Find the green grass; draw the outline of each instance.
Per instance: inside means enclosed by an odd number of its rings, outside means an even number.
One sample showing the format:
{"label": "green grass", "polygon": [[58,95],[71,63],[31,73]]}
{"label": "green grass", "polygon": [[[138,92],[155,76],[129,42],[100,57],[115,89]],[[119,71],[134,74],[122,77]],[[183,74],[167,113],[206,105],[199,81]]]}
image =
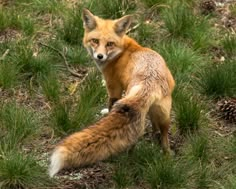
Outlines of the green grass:
{"label": "green grass", "polygon": [[119,18],[127,14],[129,14],[133,13],[136,8],[136,5],[134,1],[124,0],[115,0],[111,1],[101,0],[92,0],[87,4],[87,8],[88,8],[96,15],[102,16],[104,18],[114,19]]}
{"label": "green grass", "polygon": [[44,93],[48,100],[54,103],[58,103],[60,99],[60,88],[59,84],[58,79],[55,74],[51,74],[47,77],[42,77],[42,78],[40,82],[42,86],[43,93]]}
{"label": "green grass", "polygon": [[15,10],[1,9],[0,7],[1,12],[0,13],[0,31],[3,31],[8,28],[12,29],[21,30],[27,35],[32,35],[34,32],[34,24],[32,20],[28,17],[20,15],[17,15]]}
{"label": "green grass", "polygon": [[208,144],[209,142],[206,136],[202,133],[199,133],[199,132],[194,135],[190,135],[188,141],[189,139],[190,147],[190,151],[188,155],[191,160],[196,161],[202,161],[200,162],[205,163],[209,158],[209,149],[208,151],[209,144]]}
{"label": "green grass", "polygon": [[178,130],[179,128],[180,133],[185,134],[193,132],[200,129],[202,123],[201,122],[201,115],[202,107],[198,100],[193,97],[192,97],[183,90],[182,90],[179,88],[177,88],[175,93],[174,96],[174,103],[173,107],[175,111],[175,119],[177,124]]}
{"label": "green grass", "polygon": [[173,38],[184,38],[185,40],[189,40],[192,45],[194,49],[206,49],[211,43],[211,34],[212,32],[210,28],[211,28],[206,18],[200,17],[198,15],[194,14],[193,8],[185,2],[175,1],[176,2],[172,2],[170,7],[165,9],[161,13],[163,21],[164,21],[166,29]]}
{"label": "green grass", "polygon": [[29,188],[45,188],[49,186],[52,186],[52,182],[48,177],[46,173],[46,170],[37,164],[37,160],[30,156],[27,156],[15,151],[10,153],[4,154],[0,160],[0,185],[2,189],[7,189],[12,188],[10,189]]}
{"label": "green grass", "polygon": [[26,107],[21,107],[12,102],[12,103],[1,104],[0,117],[1,129],[3,133],[3,136],[2,141],[4,141],[6,146],[8,145],[11,149],[17,148],[23,143],[25,139],[30,137],[35,133],[37,132],[37,128],[39,124],[39,122],[35,114],[31,111],[26,109]]}
{"label": "green grass", "polygon": [[153,8],[155,6],[166,4],[167,4],[167,1],[163,0],[141,0],[141,2],[145,4],[145,6],[149,8]]}
{"label": "green grass", "polygon": [[163,157],[159,159],[158,158],[153,161],[152,163],[148,164],[148,167],[146,168],[145,175],[147,181],[151,186],[153,189],[156,188],[161,188],[165,189],[172,188],[176,188],[181,187],[185,180],[184,167],[180,167],[173,159],[169,159],[165,157]]}
{"label": "green grass", "polygon": [[236,71],[235,73],[236,66],[235,61],[231,61],[233,62],[226,62],[222,64],[218,65],[210,65],[208,66],[204,69],[200,71],[198,78],[196,81],[201,92],[206,95],[214,98],[227,97],[225,96],[231,97],[235,96],[236,92]]}
{"label": "green grass", "polygon": [[192,74],[196,72],[200,66],[201,68],[205,63],[205,61],[202,55],[195,51],[187,45],[182,42],[175,40],[170,40],[172,41],[168,41],[157,44],[154,48],[155,49],[163,56],[177,83],[177,84],[182,83],[190,82]]}
{"label": "green grass", "polygon": [[84,31],[83,30],[83,22],[81,18],[82,12],[81,8],[77,8],[68,13],[63,19],[63,25],[58,31],[58,38],[61,39],[65,40],[68,43],[74,45],[81,45],[82,43],[82,39]]}
{"label": "green grass", "polygon": [[9,60],[14,64],[18,66],[20,72],[23,77],[29,80],[34,79],[38,80],[42,77],[50,75],[50,73],[54,71],[56,67],[51,63],[53,58],[50,52],[42,51],[38,52],[34,51],[32,42],[29,40],[23,40],[16,43],[11,46],[11,51],[9,54]]}
{"label": "green grass", "polygon": [[[230,189],[236,187],[235,179],[236,167],[236,142],[232,125],[224,125],[223,121],[219,123],[211,113],[214,109],[216,99],[235,97],[236,93],[235,35],[228,29],[214,23],[222,23],[220,13],[203,16],[199,10],[199,1],[189,0],[169,1],[157,0],[117,0],[113,1],[99,0],[76,1],[54,0],[18,0],[9,2],[0,8],[0,138],[0,188],[60,188],[77,187],[77,182],[84,184],[84,180],[71,181],[72,176],[63,171],[56,179],[60,183],[52,183],[48,176],[45,163],[41,167],[41,162],[47,162],[48,155],[60,139],[70,134],[96,122],[102,116],[100,112],[102,108],[107,107],[107,96],[105,88],[102,84],[102,77],[100,72],[91,71],[94,65],[82,43],[83,33],[83,24],[81,18],[81,8],[88,8],[96,15],[106,18],[117,18],[132,13],[135,21],[132,26],[140,24],[128,33],[144,46],[153,48],[163,56],[176,81],[176,86],[173,96],[173,106],[171,116],[170,142],[172,150],[177,153],[170,157],[166,157],[161,151],[160,144],[152,142],[151,131],[147,126],[147,132],[131,150],[122,153],[98,165],[103,167],[90,178],[86,184],[88,188],[102,177],[103,181],[95,186],[103,189],[105,183],[111,183],[111,187],[105,188],[182,189],[190,188],[197,189]],[[65,58],[70,68],[85,77],[75,77],[65,68]],[[80,169],[84,174],[85,181],[94,167],[87,169]],[[230,5],[230,16],[235,19],[234,6]],[[104,172],[103,165],[110,170],[108,174]],[[222,63],[219,59],[222,55],[226,58]],[[212,51],[213,46],[223,51]]]}
{"label": "green grass", "polygon": [[143,20],[142,22],[135,33],[132,37],[134,37],[138,42],[144,46],[148,46],[152,45],[152,41],[155,35],[155,29],[153,25],[146,23],[145,24]]}
{"label": "green grass", "polygon": [[101,104],[103,103],[104,104],[105,103],[106,91],[104,86],[102,86],[102,79],[100,74],[96,71],[94,72],[92,71],[87,77],[85,81],[84,80],[85,85],[82,85],[80,89],[79,90],[79,95],[80,97],[77,103],[75,113],[72,118],[74,126],[80,128],[82,128],[89,124],[90,124],[97,118],[96,114],[98,113],[101,108]]}
{"label": "green grass", "polygon": [[234,57],[235,57],[236,47],[236,35],[227,35],[222,41],[223,48],[226,54],[229,58]]}
{"label": "green grass", "polygon": [[65,135],[68,133],[70,133],[75,130],[76,126],[77,125],[73,125],[71,120],[70,117],[69,112],[70,106],[64,103],[58,102],[60,103],[55,104],[53,107],[51,115],[51,122],[52,126],[59,136],[60,135]]}
{"label": "green grass", "polygon": [[131,185],[132,184],[132,180],[131,179],[128,170],[127,172],[127,167],[122,164],[117,165],[118,168],[116,168],[115,173],[114,173],[112,178],[116,184],[116,187],[120,189],[125,188]]}
{"label": "green grass", "polygon": [[17,83],[19,78],[19,67],[13,63],[12,63],[8,61],[0,61],[0,87],[7,89],[9,89],[15,86],[16,86]]}

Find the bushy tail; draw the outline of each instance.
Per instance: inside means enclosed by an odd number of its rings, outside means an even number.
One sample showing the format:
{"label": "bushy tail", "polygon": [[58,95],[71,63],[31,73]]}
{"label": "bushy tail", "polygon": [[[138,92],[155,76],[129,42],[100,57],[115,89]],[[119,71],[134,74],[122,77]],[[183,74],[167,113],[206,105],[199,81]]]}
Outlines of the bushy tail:
{"label": "bushy tail", "polygon": [[144,123],[146,112],[141,108],[138,100],[124,100],[122,99],[115,104],[111,112],[105,117],[93,125],[80,131],[73,134],[64,139],[55,149],[51,157],[51,163],[49,169],[49,175],[52,177],[58,172],[62,169],[67,167],[74,166],[79,167],[97,162],[98,161],[103,160],[126,149],[130,146],[136,143],[137,139],[143,134],[144,127]]}

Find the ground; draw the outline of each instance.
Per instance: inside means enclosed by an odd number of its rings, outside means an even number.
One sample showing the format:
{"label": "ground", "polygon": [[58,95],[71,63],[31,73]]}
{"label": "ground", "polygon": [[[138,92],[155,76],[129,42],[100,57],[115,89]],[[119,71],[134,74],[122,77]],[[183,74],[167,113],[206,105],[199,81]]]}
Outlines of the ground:
{"label": "ground", "polygon": [[[227,120],[227,116],[236,117],[236,95],[236,54],[236,2],[232,0],[171,1],[159,0],[116,0],[111,4],[103,0],[82,2],[78,1],[54,0],[19,0],[15,1],[3,0],[0,4],[0,128],[3,132],[0,135],[0,187],[5,188],[61,188],[65,189],[80,188],[138,188],[142,189],[157,188],[236,188],[236,148],[236,122]],[[141,44],[157,51],[164,57],[177,83],[173,98],[172,122],[169,134],[171,148],[174,155],[169,159],[162,154],[159,148],[159,132],[154,137],[148,117],[146,133],[133,149],[102,162],[80,169],[63,170],[54,179],[50,179],[47,174],[49,156],[58,142],[66,136],[85,127],[101,118],[100,110],[107,106],[107,96],[101,74],[93,64],[82,44],[83,31],[81,17],[81,7],[87,7],[96,14],[106,18],[117,18],[126,14],[135,14],[136,19],[128,34],[136,39]],[[219,110],[219,102],[226,99],[233,103],[231,112],[226,108]],[[15,163],[17,167],[22,167],[22,172],[12,168]],[[12,157],[23,157],[22,161],[18,162]],[[32,156],[34,164],[30,164],[27,158]]]}

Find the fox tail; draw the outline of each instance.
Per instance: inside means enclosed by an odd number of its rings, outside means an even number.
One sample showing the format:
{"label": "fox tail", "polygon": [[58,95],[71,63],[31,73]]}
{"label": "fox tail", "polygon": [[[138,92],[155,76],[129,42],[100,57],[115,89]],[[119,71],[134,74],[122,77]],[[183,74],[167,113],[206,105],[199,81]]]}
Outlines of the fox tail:
{"label": "fox tail", "polygon": [[144,123],[148,105],[144,107],[140,104],[140,99],[136,99],[132,98],[130,99],[124,98],[115,103],[113,107],[111,112],[96,123],[84,129],[69,136],[59,143],[52,154],[50,160],[49,175],[52,177],[60,171],[61,169],[69,167],[79,167],[94,163],[105,159],[111,156],[123,151],[131,146],[136,143],[139,137],[142,136],[144,129]]}

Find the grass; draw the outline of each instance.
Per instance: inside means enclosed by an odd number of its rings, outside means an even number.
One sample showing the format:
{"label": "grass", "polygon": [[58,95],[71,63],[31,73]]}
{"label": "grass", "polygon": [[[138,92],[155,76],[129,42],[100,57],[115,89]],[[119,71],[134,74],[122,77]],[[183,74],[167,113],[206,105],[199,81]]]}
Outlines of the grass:
{"label": "grass", "polygon": [[175,40],[170,40],[172,41],[168,41],[157,44],[154,48],[155,49],[164,57],[166,61],[168,66],[172,73],[177,83],[189,82],[191,79],[192,74],[196,72],[201,66],[205,64],[205,61],[202,55],[195,51],[187,45],[185,43]]}
{"label": "grass", "polygon": [[114,19],[119,18],[127,14],[129,14],[133,13],[136,8],[136,5],[134,1],[124,0],[116,0],[112,1],[100,0],[95,1],[93,0],[87,4],[87,6],[95,15],[99,15],[105,18]]}
{"label": "grass", "polygon": [[[4,30],[9,28],[12,29],[16,29],[21,30],[27,35],[32,35],[34,32],[34,25],[33,21],[29,18],[25,16],[19,15],[17,15],[15,10],[2,9],[1,13],[0,14],[0,31],[4,31]],[[1,7],[0,9],[1,11]]]}
{"label": "grass", "polygon": [[236,88],[236,83],[235,85],[236,80],[236,76],[235,72],[236,66],[235,61],[231,61],[233,62],[226,62],[222,64],[218,65],[211,65],[206,69],[202,70],[199,74],[197,82],[199,88],[202,93],[208,96],[210,96],[214,98],[227,97],[225,96],[231,97],[235,96]]}
{"label": "grass", "polygon": [[38,165],[36,160],[33,157],[24,155],[18,152],[12,152],[10,153],[4,154],[4,157],[0,159],[0,184],[1,188],[6,189],[31,188],[36,188],[52,186],[52,181],[47,177],[45,169]]}
{"label": "grass", "polygon": [[63,18],[63,25],[58,31],[58,38],[61,39],[65,40],[68,43],[74,45],[80,45],[82,44],[82,40],[83,34],[84,32],[82,28],[83,26],[83,22],[81,18],[82,12],[81,8],[78,8],[73,10],[69,13]]}
{"label": "grass", "polygon": [[[77,127],[82,128],[89,124],[90,124],[97,118],[96,114],[101,107],[100,104],[104,103],[106,94],[105,88],[102,84],[102,79],[100,75],[97,71],[95,71],[88,75],[88,76],[85,81],[87,85],[82,85],[80,89],[80,94],[79,92],[80,97],[77,103],[76,110],[75,109],[76,112],[72,118],[73,122],[73,124]],[[97,88],[96,89],[96,90],[93,89]]]}
{"label": "grass", "polygon": [[39,123],[37,119],[35,114],[32,111],[28,110],[24,107],[20,107],[14,103],[12,102],[13,103],[1,104],[0,118],[1,128],[3,132],[3,136],[2,141],[12,149],[20,147],[18,146],[23,143],[25,139],[33,135],[37,131],[37,127]]}
{"label": "grass", "polygon": [[69,114],[69,109],[68,105],[60,102],[56,104],[53,107],[51,118],[51,121],[54,129],[57,133],[59,135],[66,135],[68,133],[72,133],[70,132],[74,131],[76,126],[72,124]]}
{"label": "grass", "polygon": [[58,81],[58,80],[55,74],[51,74],[47,77],[42,77],[42,78],[40,82],[42,86],[43,92],[49,101],[53,102],[54,103],[58,103],[60,100],[60,87]]}
{"label": "grass", "polygon": [[6,61],[1,61],[0,64],[0,87],[7,89],[9,89],[15,86],[16,86],[18,80],[19,74],[19,67],[16,65],[10,62]]}
{"label": "grass", "polygon": [[[222,27],[215,27],[215,23],[221,23],[221,13],[213,13],[207,17],[203,16],[198,9],[200,1],[186,0],[177,1],[149,0],[118,0],[112,1],[98,0],[76,1],[54,0],[19,0],[7,1],[7,5],[0,5],[0,133],[0,188],[60,188],[77,187],[77,182],[86,185],[89,189],[91,185],[102,188],[107,181],[107,176],[104,172],[103,165],[109,168],[108,176],[111,180],[111,188],[179,189],[194,188],[211,189],[215,188],[228,189],[235,188],[236,156],[236,142],[232,125],[225,125],[223,120],[219,123],[211,113],[215,105],[215,99],[228,98],[235,98],[236,93],[235,35]],[[83,24],[81,18],[81,8],[89,8],[94,14],[107,18],[118,18],[127,14],[133,14],[137,22],[132,25],[140,24],[131,30],[129,35],[133,37],[141,44],[157,51],[164,57],[176,81],[176,86],[173,96],[173,106],[171,116],[170,145],[175,154],[170,157],[165,156],[161,151],[160,145],[151,140],[151,131],[147,125],[147,132],[133,148],[101,163],[101,170],[93,172],[94,167],[84,170],[83,180],[74,180],[67,172],[63,172],[55,178],[59,183],[50,180],[46,170],[48,155],[60,139],[97,121],[102,116],[99,111],[107,106],[107,94],[102,82],[101,73],[97,71],[82,43],[83,33]],[[73,76],[65,67],[65,59],[68,63],[69,68],[83,76],[79,77]],[[229,5],[230,16],[235,17],[235,6]],[[214,44],[216,48],[221,50],[220,55],[210,47]],[[219,56],[224,56],[225,61],[219,61]],[[102,178],[101,184],[94,183]],[[91,169],[93,176],[89,178]],[[84,184],[87,177],[89,182]]]}
{"label": "grass", "polygon": [[193,9],[188,3],[179,1],[173,2],[172,0],[173,5],[166,9],[162,11],[161,15],[165,24],[166,29],[173,38],[181,38],[188,39],[192,45],[194,49],[205,49],[209,46],[211,42],[211,38],[210,33],[212,33],[208,21],[204,18],[194,14],[195,13],[191,10]]}
{"label": "grass", "polygon": [[202,109],[201,105],[198,101],[198,100],[192,97],[183,90],[178,90],[178,88],[176,92],[174,95],[174,108],[176,116],[176,121],[179,131],[183,134],[190,133],[200,129],[201,125],[201,113]]}
{"label": "grass", "polygon": [[235,56],[236,46],[236,36],[234,35],[227,35],[222,41],[224,52],[225,50],[226,55],[230,58]]}
{"label": "grass", "polygon": [[166,1],[164,0],[141,0],[141,2],[145,4],[146,7],[151,8],[155,6],[155,5],[159,5],[166,4]]}
{"label": "grass", "polygon": [[170,188],[177,188],[181,186],[185,180],[184,177],[185,177],[184,172],[184,168],[175,163],[174,160],[169,159],[164,157],[164,158],[157,159],[152,162],[153,163],[148,164],[148,166],[145,172],[145,176],[148,183],[150,183],[151,187],[154,188],[161,188],[165,189]]}

